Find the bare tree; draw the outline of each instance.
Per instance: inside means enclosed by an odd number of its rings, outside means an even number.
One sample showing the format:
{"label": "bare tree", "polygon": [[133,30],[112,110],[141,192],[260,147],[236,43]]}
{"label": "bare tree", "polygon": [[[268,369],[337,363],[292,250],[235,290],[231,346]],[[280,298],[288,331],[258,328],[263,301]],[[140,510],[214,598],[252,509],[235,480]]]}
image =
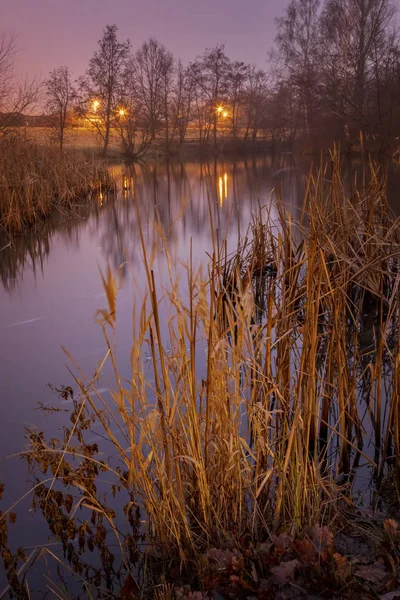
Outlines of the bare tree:
{"label": "bare tree", "polygon": [[191,67],[192,77],[195,83],[195,97],[197,117],[199,125],[207,135],[203,137],[203,141],[207,141],[210,124],[212,128],[214,145],[217,146],[217,132],[219,120],[224,117],[224,113],[229,114],[224,109],[224,103],[228,98],[228,77],[230,66],[230,61],[225,52],[225,46],[222,44],[206,50],[202,56],[198,57]]}
{"label": "bare tree", "polygon": [[4,105],[8,99],[11,87],[12,87],[15,73],[14,72],[14,61],[17,49],[16,48],[16,39],[14,35],[10,35],[5,32],[1,32],[0,35],[0,106],[4,106]]}
{"label": "bare tree", "polygon": [[243,112],[245,120],[245,139],[249,137],[251,131],[251,138],[253,142],[257,139],[257,134],[262,124],[263,119],[266,112],[267,103],[270,93],[270,88],[271,78],[262,70],[257,68],[253,65],[247,69],[245,85],[243,92]]}
{"label": "bare tree", "polygon": [[123,78],[130,51],[130,41],[119,42],[117,36],[118,29],[116,25],[107,25],[99,42],[99,49],[90,60],[88,69],[84,77],[80,78],[79,83],[80,98],[79,105],[79,114],[87,119],[97,130],[103,141],[103,153],[107,152],[112,127],[118,112],[118,103],[122,95]]}
{"label": "bare tree", "polygon": [[171,104],[172,120],[172,131],[171,136],[173,140],[177,135],[179,147],[185,140],[187,129],[191,114],[193,95],[193,82],[190,76],[189,68],[184,69],[182,62],[179,60],[176,66],[175,73],[175,83],[173,87]]}
{"label": "bare tree", "polygon": [[163,47],[161,66],[161,72],[162,78],[161,87],[163,99],[161,112],[162,112],[165,136],[164,136],[166,149],[169,149],[171,133],[172,105],[172,93],[174,85],[174,61],[172,53],[168,51]]}
{"label": "bare tree", "polygon": [[192,91],[191,114],[190,118],[194,123],[197,130],[199,141],[201,145],[206,145],[208,142],[215,113],[215,107],[213,108],[207,93],[205,93],[205,87],[203,83],[204,75],[200,61],[197,60],[189,64],[187,71],[188,88]]}
{"label": "bare tree", "polygon": [[26,112],[30,111],[37,101],[39,96],[39,86],[36,81],[25,77],[18,77],[16,72],[14,63],[17,50],[16,37],[5,32],[0,32],[0,135],[3,135],[9,131],[12,126],[21,124],[20,122]]}
{"label": "bare tree", "polygon": [[297,99],[304,117],[304,128],[310,138],[312,125],[315,114],[318,95],[316,91],[318,85],[321,43],[319,24],[319,0],[291,0],[283,17],[276,20],[278,29],[276,37],[277,51],[275,56],[281,68],[281,76],[285,82],[289,84]]}
{"label": "bare tree", "polygon": [[387,36],[383,43],[374,43],[372,54],[372,76],[368,92],[367,103],[367,117],[371,134],[379,144],[379,151],[384,152],[390,151],[391,141],[400,134],[400,108],[399,104],[400,86],[399,76],[400,58],[400,45],[396,31],[393,29]]}
{"label": "bare tree", "polygon": [[392,0],[326,0],[322,17],[322,33],[324,40],[323,76],[326,88],[333,93],[329,97],[333,110],[340,112],[351,135],[355,137],[360,129],[366,131],[369,127],[367,105],[368,91],[376,75],[374,68],[374,61],[376,64],[377,49],[385,47],[388,34],[392,31],[391,24],[395,11],[395,6]]}
{"label": "bare tree", "polygon": [[74,95],[74,91],[69,70],[67,66],[62,66],[50,72],[49,79],[45,81],[47,102],[46,107],[49,114],[49,120],[50,126],[59,143],[59,146],[62,151],[65,135],[65,131],[68,125],[68,121],[69,113]]}
{"label": "bare tree", "polygon": [[139,158],[145,154],[149,147],[151,142],[151,123],[148,114],[142,104],[138,99],[136,93],[134,76],[130,73],[129,68],[133,66],[131,61],[127,67],[124,76],[125,83],[120,100],[122,108],[118,113],[116,125],[121,141],[124,153],[131,160]]}
{"label": "bare tree", "polygon": [[235,61],[230,66],[227,77],[228,77],[228,81],[229,111],[231,120],[233,137],[236,138],[238,130],[240,112],[242,107],[244,87],[249,74],[250,67],[243,62]]}
{"label": "bare tree", "polygon": [[150,125],[151,138],[154,140],[157,132],[163,124],[165,127],[167,143],[169,142],[170,113],[169,104],[172,90],[173,58],[171,53],[161,44],[154,38],[150,38],[148,41],[144,42],[135,55],[130,68],[131,75],[134,79],[136,97],[138,101],[147,114]]}

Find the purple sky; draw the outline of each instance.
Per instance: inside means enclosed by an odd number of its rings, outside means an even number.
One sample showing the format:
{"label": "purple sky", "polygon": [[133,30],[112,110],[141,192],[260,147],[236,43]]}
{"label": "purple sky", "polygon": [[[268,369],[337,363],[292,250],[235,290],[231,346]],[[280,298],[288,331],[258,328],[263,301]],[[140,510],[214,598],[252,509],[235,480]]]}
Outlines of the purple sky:
{"label": "purple sky", "polygon": [[42,78],[46,77],[49,71],[63,64],[69,65],[74,77],[83,74],[92,55],[105,25],[116,23],[119,28],[119,35],[121,40],[129,37],[135,49],[150,36],[154,36],[186,63],[206,48],[222,42],[226,42],[226,52],[232,59],[241,60],[264,67],[268,51],[272,44],[275,33],[274,18],[283,12],[288,0],[83,0],[0,0],[2,11],[0,28],[8,32],[17,34],[20,51],[17,62],[18,70]]}

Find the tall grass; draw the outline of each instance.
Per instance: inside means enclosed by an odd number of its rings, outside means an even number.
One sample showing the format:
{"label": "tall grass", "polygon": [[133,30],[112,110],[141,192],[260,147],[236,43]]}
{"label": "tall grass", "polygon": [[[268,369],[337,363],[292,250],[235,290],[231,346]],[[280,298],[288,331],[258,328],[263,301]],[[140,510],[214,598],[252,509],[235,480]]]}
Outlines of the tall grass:
{"label": "tall grass", "polygon": [[0,233],[13,234],[20,233],[57,212],[70,212],[78,201],[84,201],[93,193],[97,193],[113,187],[113,182],[104,164],[100,161],[88,158],[84,154],[70,151],[62,152],[53,147],[40,145],[17,136],[6,137],[1,140],[0,147]]}
{"label": "tall grass", "polygon": [[[131,569],[132,549],[143,535],[153,551],[185,560],[213,546],[230,547],[267,540],[273,532],[284,530],[300,536],[308,525],[333,524],[343,508],[353,505],[352,486],[360,469],[369,470],[378,486],[389,472],[395,481],[400,475],[399,389],[399,289],[400,229],[387,204],[383,176],[370,164],[369,183],[348,195],[340,176],[340,158],[334,154],[330,163],[309,177],[301,222],[295,223],[277,196],[278,220],[273,222],[269,208],[261,206],[238,250],[229,256],[225,243],[216,242],[206,271],[193,268],[191,250],[187,268],[187,295],[180,293],[167,246],[166,255],[170,284],[161,289],[155,279],[153,266],[142,236],[142,248],[147,277],[147,295],[135,312],[130,381],[123,380],[117,366],[117,282],[110,269],[102,278],[109,306],[97,314],[106,342],[106,355],[93,379],[85,376],[68,352],[75,369],[78,392],[64,441],[45,442],[42,435],[31,434],[28,458],[33,469],[50,473],[51,481],[37,487],[36,500],[67,548],[83,526],[78,524],[77,508],[92,510],[92,524],[106,523],[117,536],[127,569]],[[96,480],[104,470],[127,495],[125,514],[130,525],[126,530],[116,523],[115,514],[99,496]],[[97,447],[84,441],[94,422],[114,448],[117,465],[101,458]],[[110,403],[94,388],[106,361],[110,362],[116,380]],[[146,353],[151,355],[151,382],[145,368]],[[59,495],[64,485],[68,492],[68,504]],[[96,535],[86,526],[82,539]],[[132,515],[140,510],[142,525]],[[61,393],[72,397],[72,389]]]}

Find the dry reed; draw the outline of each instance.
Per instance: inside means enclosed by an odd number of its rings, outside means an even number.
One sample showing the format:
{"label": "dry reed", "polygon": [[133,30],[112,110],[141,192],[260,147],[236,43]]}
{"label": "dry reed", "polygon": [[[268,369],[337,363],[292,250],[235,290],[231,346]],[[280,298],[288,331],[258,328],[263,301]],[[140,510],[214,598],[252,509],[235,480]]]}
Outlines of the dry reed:
{"label": "dry reed", "polygon": [[52,146],[43,146],[16,136],[7,136],[1,140],[0,147],[0,233],[19,234],[57,212],[69,213],[79,201],[85,201],[90,196],[114,187],[112,179],[103,163],[77,152],[69,151],[62,152]]}
{"label": "dry reed", "polygon": [[[369,465],[378,484],[388,472],[400,476],[399,389],[399,292],[400,226],[391,213],[386,200],[384,180],[372,164],[369,185],[348,195],[340,176],[340,158],[334,153],[330,164],[309,177],[301,223],[294,223],[277,197],[279,220],[273,223],[269,209],[261,208],[234,255],[227,255],[226,244],[215,245],[206,276],[193,268],[191,255],[187,269],[188,294],[179,294],[167,248],[170,285],[160,291],[143,238],[142,247],[147,276],[147,293],[134,318],[135,327],[131,358],[131,381],[121,379],[116,359],[117,283],[110,269],[102,278],[109,306],[97,315],[106,341],[106,356],[94,378],[87,378],[74,361],[78,393],[64,442],[53,440],[48,444],[37,434],[30,435],[29,463],[41,472],[52,471],[53,484],[42,486],[37,502],[46,515],[63,514],[56,533],[67,546],[78,531],[75,521],[68,535],[66,525],[76,518],[78,507],[92,510],[92,523],[105,522],[117,536],[127,569],[131,569],[132,534],[137,542],[142,534],[154,552],[184,560],[213,546],[230,548],[267,540],[273,531],[284,530],[301,535],[307,526],[333,522],[342,508],[352,504],[351,486],[361,462]],[[114,514],[98,496],[95,482],[101,469],[115,478],[116,486],[127,491],[126,517],[138,529],[120,532]],[[100,458],[97,447],[85,443],[86,430],[95,422],[117,452],[117,468]],[[111,403],[94,390],[104,362],[110,360],[116,381]],[[78,492],[74,500],[68,494],[68,510],[60,494],[60,485]],[[145,354],[151,352],[152,384],[145,370]],[[142,526],[132,517],[136,509],[142,514]],[[366,444],[371,436],[373,451]]]}

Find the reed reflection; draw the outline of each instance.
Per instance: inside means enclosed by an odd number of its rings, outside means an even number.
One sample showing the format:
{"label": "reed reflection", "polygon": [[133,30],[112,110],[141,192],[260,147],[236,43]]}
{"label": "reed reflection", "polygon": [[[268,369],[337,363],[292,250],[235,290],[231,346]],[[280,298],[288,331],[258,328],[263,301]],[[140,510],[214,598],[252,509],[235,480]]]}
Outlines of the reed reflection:
{"label": "reed reflection", "polygon": [[305,175],[300,170],[295,173],[282,170],[282,161],[266,157],[255,157],[232,161],[223,160],[183,162],[174,161],[143,164],[120,165],[113,167],[113,174],[117,177],[119,193],[114,198],[101,191],[97,202],[76,208],[76,218],[67,220],[60,216],[46,223],[39,231],[30,233],[22,238],[0,242],[0,276],[4,289],[8,292],[16,289],[27,268],[44,277],[47,260],[56,238],[58,242],[65,245],[65,253],[69,247],[78,248],[83,235],[98,239],[104,258],[116,268],[127,262],[137,265],[140,258],[139,230],[141,226],[146,248],[157,254],[157,244],[161,236],[173,251],[185,254],[191,236],[195,245],[201,239],[198,253],[210,250],[213,236],[217,233],[222,237],[231,229],[244,233],[259,202],[263,204],[270,202],[272,190],[278,186],[283,189],[284,198],[295,208],[299,206],[304,187]]}

